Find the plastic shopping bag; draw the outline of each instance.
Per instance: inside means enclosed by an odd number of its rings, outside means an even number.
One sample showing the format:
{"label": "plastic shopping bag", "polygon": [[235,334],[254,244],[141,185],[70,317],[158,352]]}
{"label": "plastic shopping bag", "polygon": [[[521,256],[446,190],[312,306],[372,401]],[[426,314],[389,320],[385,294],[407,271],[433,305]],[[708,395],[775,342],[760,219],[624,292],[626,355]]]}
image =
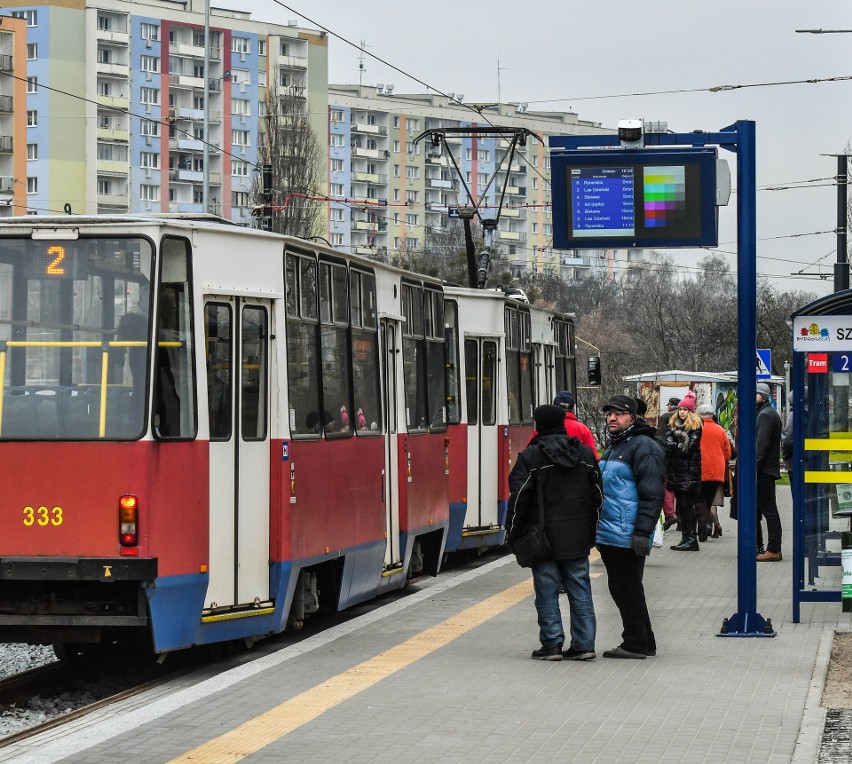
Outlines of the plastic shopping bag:
{"label": "plastic shopping bag", "polygon": [[660,548],[664,546],[664,516],[662,512],[655,527],[652,541],[653,547]]}

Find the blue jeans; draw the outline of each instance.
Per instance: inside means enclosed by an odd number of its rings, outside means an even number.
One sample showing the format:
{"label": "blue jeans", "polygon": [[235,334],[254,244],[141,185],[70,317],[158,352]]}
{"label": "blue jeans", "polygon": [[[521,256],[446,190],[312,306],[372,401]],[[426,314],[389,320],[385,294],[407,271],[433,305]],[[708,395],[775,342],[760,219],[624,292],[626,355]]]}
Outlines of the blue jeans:
{"label": "blue jeans", "polygon": [[579,651],[594,651],[596,635],[596,621],[591,588],[588,557],[584,558],[542,562],[532,567],[535,601],[540,631],[540,641],[543,647],[553,647],[564,644],[565,637],[558,598],[560,590],[564,590],[568,597],[570,609],[571,637],[570,647]]}

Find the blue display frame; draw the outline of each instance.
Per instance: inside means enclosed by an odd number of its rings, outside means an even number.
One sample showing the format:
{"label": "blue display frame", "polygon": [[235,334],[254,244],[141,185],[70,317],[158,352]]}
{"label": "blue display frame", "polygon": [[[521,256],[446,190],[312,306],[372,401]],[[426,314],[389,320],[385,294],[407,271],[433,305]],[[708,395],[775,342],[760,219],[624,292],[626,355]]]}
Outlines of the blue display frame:
{"label": "blue display frame", "polygon": [[[557,249],[672,248],[718,246],[718,214],[716,202],[716,170],[717,152],[714,146],[696,148],[619,150],[553,150],[551,154],[551,176],[553,200],[553,246]],[[656,167],[666,170],[667,176],[659,185],[663,199],[651,199],[646,188],[646,171]]]}

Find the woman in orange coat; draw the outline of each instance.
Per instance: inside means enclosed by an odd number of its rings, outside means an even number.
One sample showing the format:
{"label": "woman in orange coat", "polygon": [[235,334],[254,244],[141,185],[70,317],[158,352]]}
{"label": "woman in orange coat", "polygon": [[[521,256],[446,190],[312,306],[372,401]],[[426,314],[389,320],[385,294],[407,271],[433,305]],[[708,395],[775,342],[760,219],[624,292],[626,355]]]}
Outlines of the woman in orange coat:
{"label": "woman in orange coat", "polygon": [[714,407],[709,404],[702,404],[696,411],[703,421],[703,432],[701,443],[702,480],[699,498],[696,504],[698,515],[699,541],[705,541],[708,536],[717,537],[722,536],[721,527],[714,509],[717,492],[722,492],[725,475],[725,468],[731,457],[731,446],[726,431],[714,421]]}

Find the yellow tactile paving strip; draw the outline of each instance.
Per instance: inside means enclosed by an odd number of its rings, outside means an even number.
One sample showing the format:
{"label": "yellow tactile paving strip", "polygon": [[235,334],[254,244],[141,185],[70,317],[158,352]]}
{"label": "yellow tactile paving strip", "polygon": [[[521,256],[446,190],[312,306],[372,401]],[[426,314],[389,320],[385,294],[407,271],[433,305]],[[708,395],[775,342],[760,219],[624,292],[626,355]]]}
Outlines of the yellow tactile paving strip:
{"label": "yellow tactile paving strip", "polygon": [[439,624],[372,658],[287,701],[230,731],[172,760],[169,764],[183,762],[220,764],[224,762],[236,762],[256,752],[314,719],[343,702],[454,640],[527,598],[533,593],[532,579],[528,579],[473,606]]}

